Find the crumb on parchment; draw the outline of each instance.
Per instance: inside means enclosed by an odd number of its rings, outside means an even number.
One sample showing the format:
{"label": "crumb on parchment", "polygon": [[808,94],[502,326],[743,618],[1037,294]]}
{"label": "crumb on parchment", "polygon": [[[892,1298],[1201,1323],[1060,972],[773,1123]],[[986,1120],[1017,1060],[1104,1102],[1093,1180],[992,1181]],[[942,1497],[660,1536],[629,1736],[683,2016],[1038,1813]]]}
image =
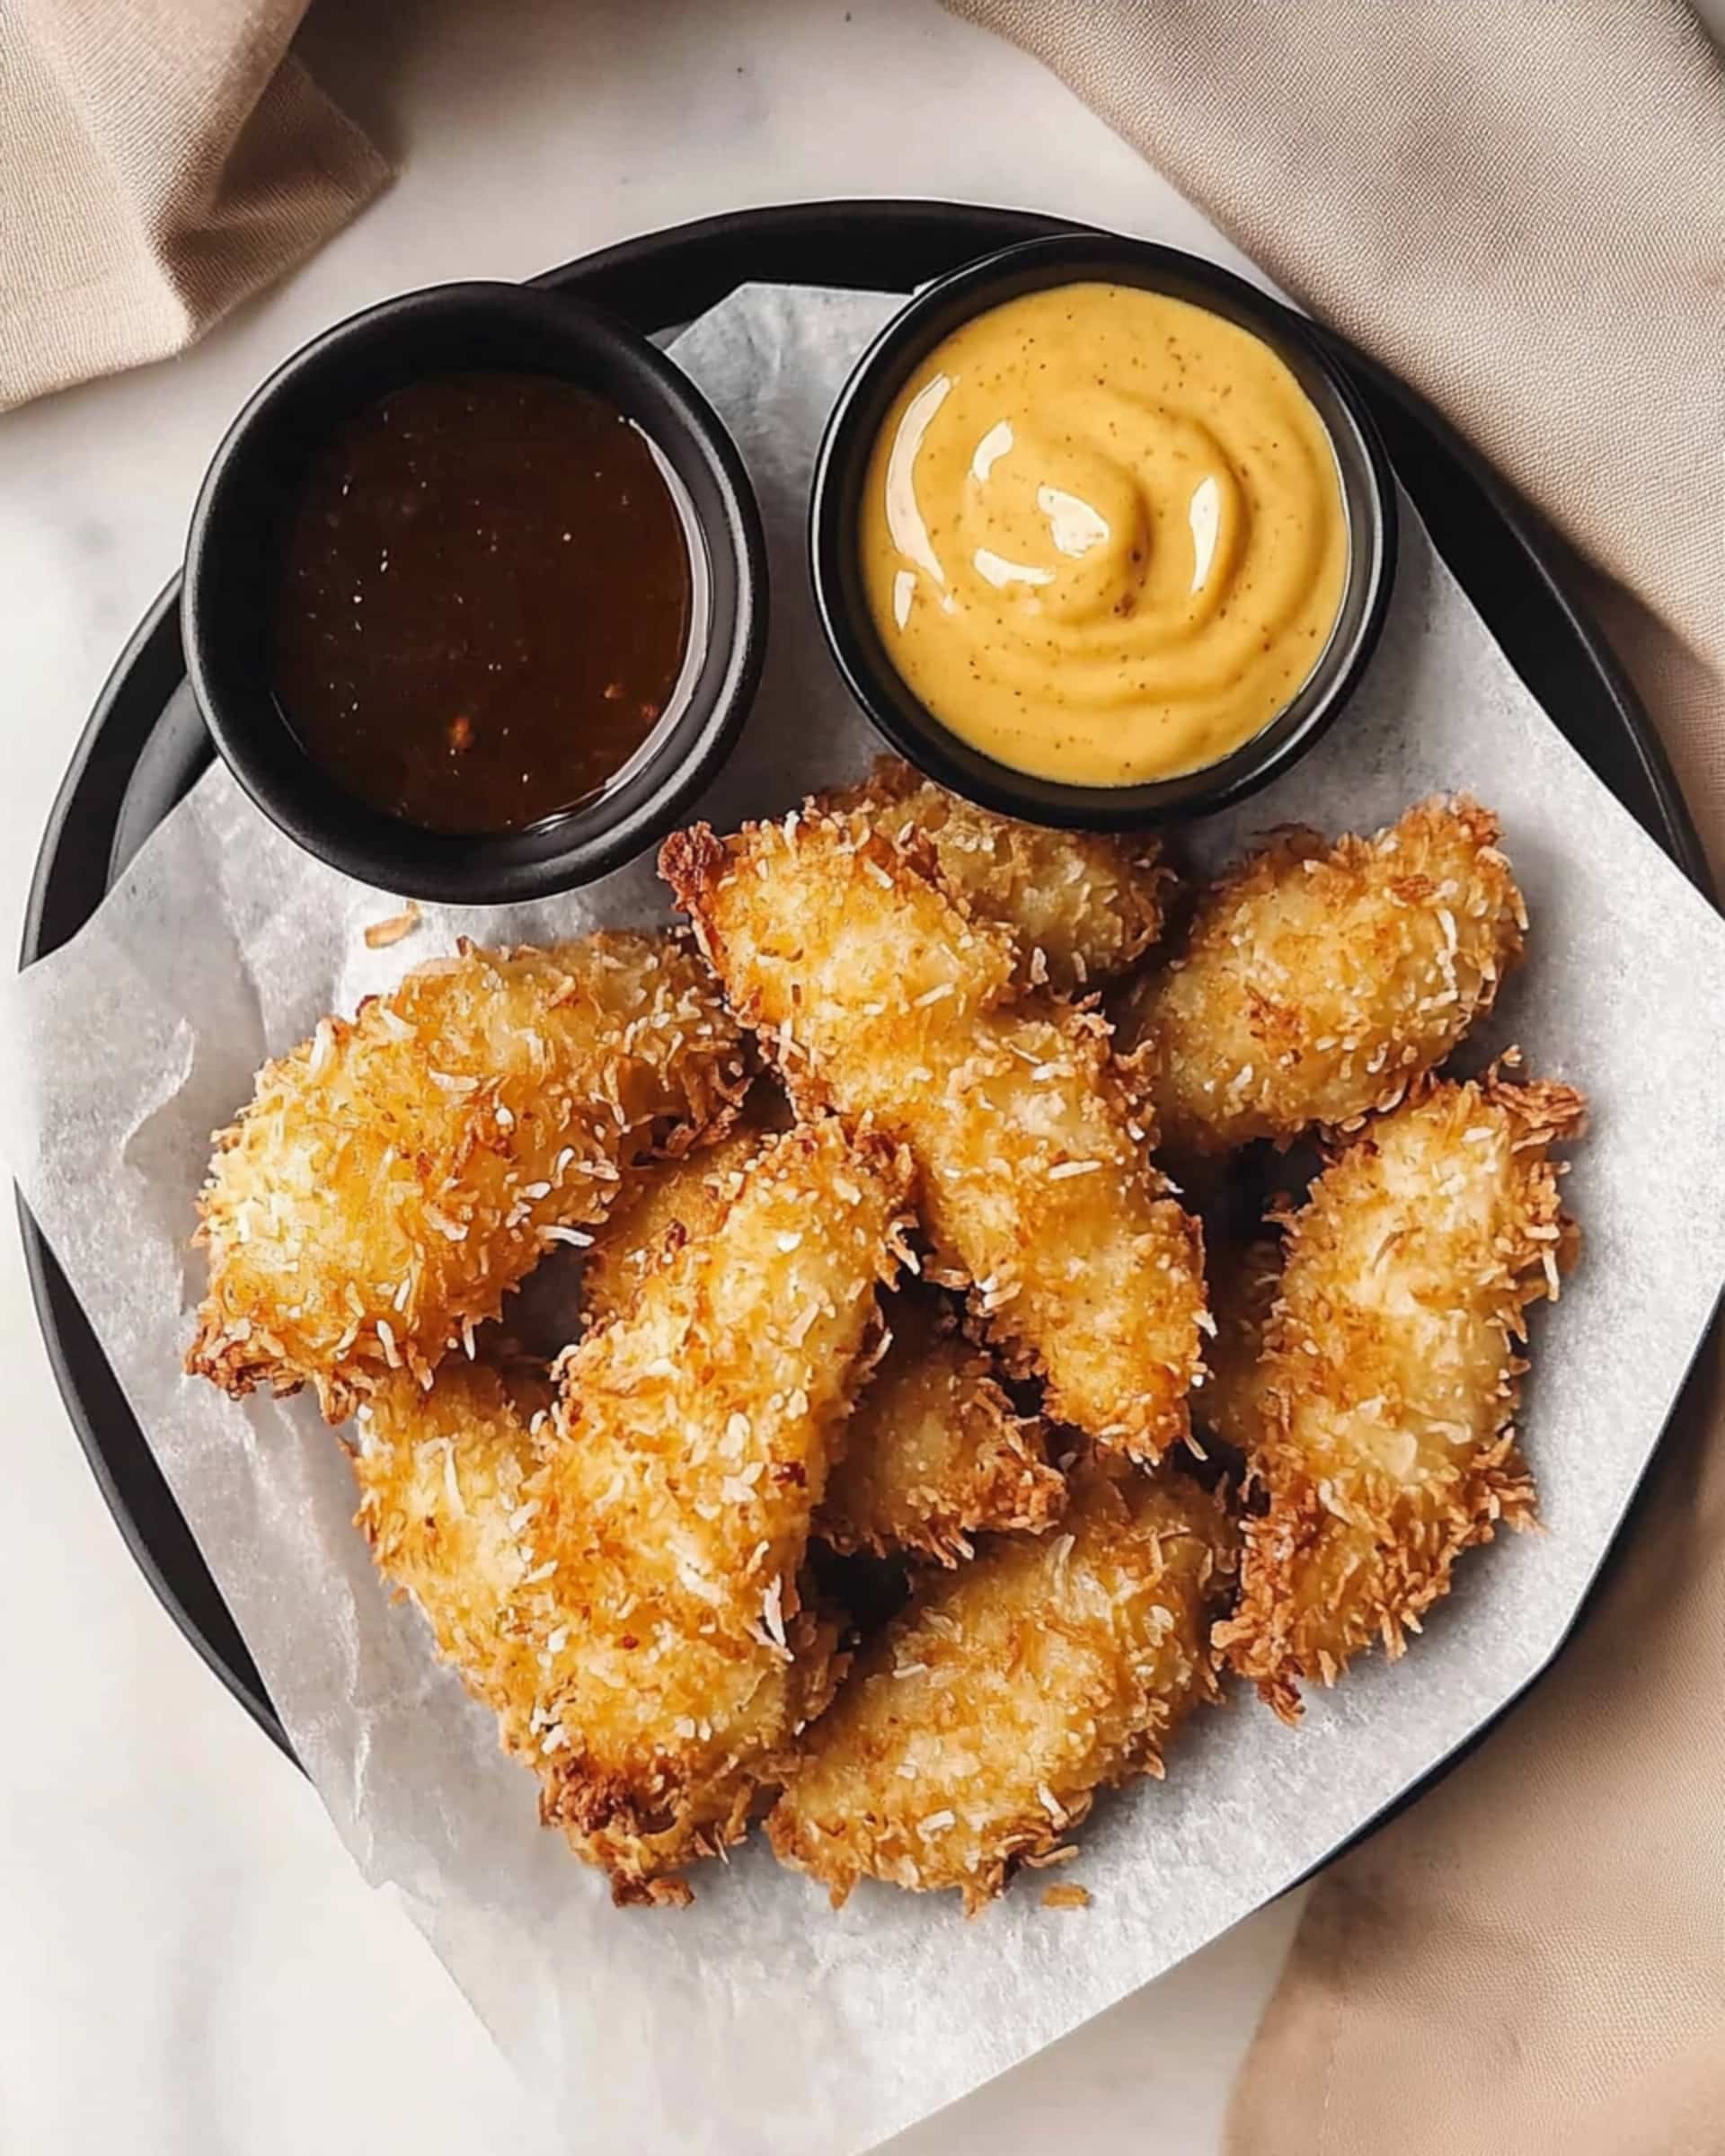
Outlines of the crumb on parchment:
{"label": "crumb on parchment", "polygon": [[376,950],[389,948],[415,932],[422,919],[420,910],[416,902],[409,900],[398,914],[367,925],[363,932],[363,940],[367,949]]}

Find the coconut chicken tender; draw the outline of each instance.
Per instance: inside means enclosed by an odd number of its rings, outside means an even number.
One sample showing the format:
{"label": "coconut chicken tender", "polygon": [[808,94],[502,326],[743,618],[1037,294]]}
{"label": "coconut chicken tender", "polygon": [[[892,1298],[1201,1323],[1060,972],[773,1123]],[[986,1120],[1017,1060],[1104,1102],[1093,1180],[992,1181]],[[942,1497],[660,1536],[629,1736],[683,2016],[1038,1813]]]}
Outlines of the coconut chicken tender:
{"label": "coconut chicken tender", "polygon": [[[995,1378],[988,1356],[965,1339],[933,1294],[907,1288],[882,1299],[889,1342],[848,1423],[845,1457],[835,1469],[815,1532],[840,1552],[909,1553],[951,1563],[971,1553],[969,1537],[979,1531],[1042,1528],[1057,1516],[1065,1499],[1065,1478],[1047,1462],[1047,1429],[1039,1418],[1018,1416]],[[732,1201],[765,1136],[756,1118],[772,1115],[771,1097],[758,1106],[759,1086],[748,1105],[748,1122],[710,1150],[641,1171],[588,1252],[583,1298],[589,1316],[600,1323],[629,1308],[650,1272],[669,1262],[686,1240],[712,1231]]]}
{"label": "coconut chicken tender", "polygon": [[917,833],[928,841],[944,879],[976,915],[1005,925],[1020,941],[1022,978],[1066,995],[1080,994],[1131,968],[1161,932],[1165,896],[1172,879],[1154,840],[1045,828],[999,816],[925,781],[898,758],[885,758],[864,786],[822,798],[819,805],[838,813],[859,812],[876,828],[896,838]]}
{"label": "coconut chicken tender", "polygon": [[1177,1154],[1218,1154],[1262,1138],[1285,1144],[1314,1126],[1344,1128],[1397,1102],[1414,1081],[1440,1064],[1493,1002],[1502,977],[1520,956],[1526,914],[1492,817],[1470,800],[1428,800],[1370,840],[1344,835],[1332,849],[1309,829],[1287,830],[1202,896],[1179,955],[1133,985],[1119,1010],[1118,1053],[1128,1056],[1154,1109],[1163,1144]]}
{"label": "coconut chicken tender", "polygon": [[1262,1434],[1261,1363],[1265,1335],[1278,1292],[1282,1255],[1279,1239],[1268,1233],[1247,1243],[1212,1250],[1208,1287],[1217,1332],[1208,1352],[1208,1373],[1194,1401],[1195,1418],[1220,1440],[1251,1457]]}
{"label": "coconut chicken tender", "polygon": [[1367,1127],[1336,1156],[1288,1226],[1280,1291],[1267,1329],[1255,1394],[1262,1425],[1251,1454],[1252,1478],[1268,1496],[1268,1510],[1247,1522],[1239,1612],[1217,1630],[1216,1643],[1285,1720],[1298,1718],[1300,1680],[1332,1684],[1353,1656],[1376,1639],[1395,1657],[1429,1605],[1448,1590],[1456,1558],[1504,1526],[1531,1524],[1535,1490],[1514,1436],[1526,1305],[1556,1294],[1575,1239],[1560,1209],[1551,1146],[1574,1135],[1584,1114],[1581,1096],[1560,1083],[1512,1084],[1493,1074],[1479,1083],[1438,1082]]}
{"label": "coconut chicken tender", "polygon": [[1060,1516],[1067,1497],[1065,1477],[1048,1460],[1049,1432],[1039,1418],[1019,1416],[995,1377],[990,1358],[966,1338],[931,1294],[906,1289],[885,1305],[891,1342],[852,1416],[845,1456],[833,1473],[817,1530],[839,1552],[908,1553],[951,1565],[969,1557],[978,1532],[1043,1531]]}
{"label": "coconut chicken tender", "polygon": [[1199,1363],[1204,1309],[1200,1236],[1150,1164],[1147,1133],[1116,1077],[1102,1022],[1044,993],[1016,988],[1017,946],[1007,930],[969,915],[947,888],[925,844],[886,837],[863,817],[809,809],[721,842],[704,826],[668,841],[660,864],[743,1021],[755,1029],[803,1109],[828,1106],[908,1145],[921,1174],[921,1215],[937,1252],[936,1277],[969,1289],[992,1339],[1019,1372],[1045,1379],[1050,1414],[1108,1445],[1151,1458],[1188,1434],[1186,1396]]}
{"label": "coconut chicken tender", "polygon": [[1065,1522],[1047,1537],[996,1541],[971,1563],[924,1585],[810,1731],[767,1829],[780,1859],[824,1883],[836,1905],[865,1877],[918,1890],[958,1889],[971,1913],[999,1892],[1013,1863],[1046,1854],[1088,1814],[1096,1790],[1162,1772],[1162,1749],[1191,1706],[1218,1694],[1208,1637],[1212,1606],[1233,1570],[1233,1531],[1214,1500],[1183,1477],[1090,1472],[1078,1477]]}
{"label": "coconut chicken tender", "polygon": [[[828,1698],[837,1674],[835,1626],[794,1610],[780,1618],[783,1648],[764,1629],[742,1654],[720,1628],[641,1595],[621,1559],[609,1564],[589,1549],[578,1568],[555,1553],[546,1506],[558,1437],[547,1414],[519,1397],[492,1368],[446,1362],[428,1392],[405,1374],[389,1376],[358,1409],[358,1521],[384,1575],[411,1595],[429,1625],[438,1653],[498,1717],[502,1745],[539,1776],[542,1817],[565,1826],[576,1852],[610,1870],[616,1901],[686,1903],[689,1889],[671,1872],[742,1834],[759,1774]],[[653,1654],[660,1659],[647,1712],[634,1711],[627,1665]],[[619,1593],[620,1623],[596,1622],[596,1595]],[[588,1652],[594,1659],[584,1686],[569,1674]]]}
{"label": "coconut chicken tender", "polygon": [[382,1572],[420,1606],[443,1657],[454,1665],[472,1691],[503,1715],[518,1701],[523,1727],[533,1702],[532,1639],[516,1617],[516,1602],[533,1561],[521,1531],[530,1486],[542,1461],[534,1425],[543,1427],[552,1387],[510,1385],[493,1367],[457,1360],[444,1363],[429,1391],[407,1372],[389,1374],[358,1409],[353,1462],[361,1497],[357,1518]]}
{"label": "coconut chicken tender", "polygon": [[554,1405],[550,1386],[519,1392],[486,1365],[447,1362],[427,1392],[404,1373],[384,1379],[359,1412],[359,1518],[382,1570],[423,1610],[439,1650],[499,1716],[504,1744],[539,1775],[542,1816],[563,1827],[576,1852],[608,1869],[618,1901],[688,1899],[675,1869],[740,1837],[757,1787],[832,1692],[836,1629],[801,1606],[798,1579],[811,1522],[851,1399],[879,1338],[875,1283],[892,1272],[909,1169],[882,1141],[854,1147],[831,1118],[767,1143],[719,1227],[685,1245],[642,1286],[636,1304],[567,1357]]}
{"label": "coconut chicken tender", "polygon": [[606,1221],[597,1228],[582,1269],[582,1309],[589,1323],[604,1323],[631,1309],[650,1274],[669,1261],[685,1241],[712,1233],[741,1188],[745,1172],[763,1147],[769,1129],[787,1125],[760,1101],[765,1087],[757,1083],[737,1126],[712,1146],[645,1165],[630,1180]]}
{"label": "coconut chicken tender", "polygon": [[264,1068],[240,1120],[221,1136],[199,1207],[210,1279],[186,1367],[238,1397],[263,1385],[283,1393],[313,1383],[327,1417],[339,1421],[392,1369],[427,1377],[447,1348],[491,1317],[553,1241],[581,1241],[606,1212],[626,1167],[656,1146],[680,1147],[725,1113],[740,1082],[739,1036],[712,982],[690,951],[668,938],[606,933],[545,950],[486,950],[468,945],[410,974],[390,995],[365,1003],[352,1021],[325,1018],[309,1041]]}
{"label": "coconut chicken tender", "polygon": [[895,1272],[910,1168],[882,1139],[849,1140],[835,1118],[770,1139],[718,1226],[649,1277],[632,1309],[590,1335],[565,1359],[543,1470],[527,1493],[538,1508],[527,1528],[534,1556],[516,1605],[542,1648],[531,1717],[545,1817],[563,1826],[577,1854],[606,1867],[618,1898],[663,1898],[663,1875],[741,1836],[755,1790],[828,1693],[834,1633],[802,1605],[798,1575],[848,1409],[880,1337],[875,1288]]}

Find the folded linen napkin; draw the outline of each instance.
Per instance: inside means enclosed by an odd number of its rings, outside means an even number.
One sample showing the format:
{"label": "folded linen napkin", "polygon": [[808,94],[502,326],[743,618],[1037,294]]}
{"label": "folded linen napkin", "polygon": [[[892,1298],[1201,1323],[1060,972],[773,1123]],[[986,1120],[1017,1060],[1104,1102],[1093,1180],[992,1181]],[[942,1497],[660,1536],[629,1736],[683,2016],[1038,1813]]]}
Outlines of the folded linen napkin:
{"label": "folded linen napkin", "polygon": [[164,357],[187,347],[226,311],[314,250],[387,182],[388,167],[363,135],[333,106],[287,49],[306,3],[303,0],[6,0],[0,6],[0,411],[81,380]]}

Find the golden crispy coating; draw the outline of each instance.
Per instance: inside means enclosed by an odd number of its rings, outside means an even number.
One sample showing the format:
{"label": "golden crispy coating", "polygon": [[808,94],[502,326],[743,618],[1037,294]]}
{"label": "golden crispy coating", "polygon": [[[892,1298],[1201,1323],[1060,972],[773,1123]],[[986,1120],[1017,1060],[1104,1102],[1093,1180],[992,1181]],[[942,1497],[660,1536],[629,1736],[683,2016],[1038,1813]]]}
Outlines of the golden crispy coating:
{"label": "golden crispy coating", "polygon": [[[568,1566],[544,1520],[555,1432],[516,1400],[495,1370],[453,1360],[441,1365],[428,1392],[403,1373],[385,1379],[358,1409],[360,1524],[383,1573],[410,1593],[430,1625],[439,1653],[499,1718],[502,1745],[540,1777],[542,1817],[566,1825],[577,1853],[611,1867],[616,1900],[686,1904],[687,1886],[660,1869],[690,1861],[743,1833],[757,1776],[828,1699],[843,1660],[835,1657],[836,1628],[802,1611],[783,1618],[786,1651],[740,1656],[724,1638],[703,1636],[697,1621],[671,1640],[665,1604],[618,1604],[623,1624],[604,1624],[594,1645],[597,1684],[624,1696],[626,1659],[658,1649],[676,1665],[673,1685],[653,1696],[668,1717],[659,1745],[626,1710],[615,1713],[609,1691],[589,1690],[579,1704],[600,1723],[599,1752],[623,1733],[649,1764],[611,1774],[562,1756],[575,1726],[575,1694],[558,1667],[580,1657],[595,1613],[589,1597],[616,1585],[624,1568],[602,1581],[597,1565]],[[597,1808],[614,1831],[585,1834],[577,1819]],[[637,1826],[615,1832],[619,1810]]]}
{"label": "golden crispy coating", "polygon": [[1493,1001],[1504,973],[1519,957],[1526,914],[1491,814],[1464,798],[1424,801],[1372,840],[1345,836],[1331,850],[1310,830],[1286,831],[1203,896],[1179,957],[1132,985],[1120,1008],[1118,1051],[1131,1062],[1154,1109],[1163,1144],[1176,1153],[1218,1153],[1265,1137],[1286,1143],[1314,1125],[1344,1128],[1400,1100],[1412,1081],[1439,1065]]}
{"label": "golden crispy coating", "polygon": [[883,1305],[891,1342],[851,1417],[845,1455],[833,1472],[816,1531],[840,1552],[915,1553],[951,1565],[971,1556],[971,1535],[983,1531],[1042,1531],[1058,1517],[1066,1504],[1066,1478],[1048,1462],[1048,1431],[1038,1418],[1018,1416],[994,1376],[989,1357],[965,1337],[931,1295],[904,1289]]}
{"label": "golden crispy coating", "polygon": [[550,949],[493,952],[470,947],[415,970],[388,997],[367,1000],[352,1022],[326,1018],[311,1040],[263,1069],[236,1126],[223,1134],[199,1205],[210,1281],[187,1367],[238,1397],[261,1385],[288,1392],[310,1381],[332,1421],[393,1368],[425,1374],[474,1323],[491,1318],[552,1241],[576,1240],[606,1212],[622,1170],[657,1144],[677,1147],[725,1110],[741,1074],[737,1029],[697,959],[669,939],[609,933]]}
{"label": "golden crispy coating", "polygon": [[[983,1530],[1039,1529],[1057,1515],[1066,1498],[1064,1478],[1047,1463],[1044,1427],[1038,1418],[1017,1416],[993,1375],[987,1355],[962,1338],[931,1295],[905,1290],[882,1301],[889,1343],[847,1425],[845,1457],[835,1469],[814,1531],[839,1551],[910,1552],[951,1562],[969,1554],[969,1535]],[[708,1151],[642,1169],[597,1234],[584,1280],[584,1307],[600,1323],[631,1306],[649,1272],[669,1260],[684,1241],[712,1232],[739,1191],[747,1168],[765,1140],[759,1117],[773,1114],[773,1093],[762,1083],[751,1096],[744,1124]]]}
{"label": "golden crispy coating", "polygon": [[1046,1379],[1051,1414],[1104,1443],[1150,1458],[1187,1434],[1186,1395],[1199,1364],[1204,1312],[1199,1232],[1163,1188],[1114,1070],[1102,1022],[1046,994],[1014,989],[1015,945],[1008,931],[963,912],[919,841],[899,844],[856,817],[807,811],[721,842],[703,826],[668,841],[660,867],[695,925],[739,1016],[757,1032],[801,1107],[829,1106],[909,1145],[921,1175],[921,1210],[945,1282],[969,1286],[992,1338],[1021,1369]]}
{"label": "golden crispy coating", "polygon": [[1289,1225],[1280,1292],[1267,1330],[1259,1388],[1263,1427],[1251,1457],[1252,1477],[1268,1494],[1268,1512],[1247,1522],[1240,1610],[1216,1635],[1234,1665],[1286,1720],[1299,1714],[1297,1679],[1331,1683],[1355,1653],[1377,1638],[1393,1657],[1429,1604],[1446,1592],[1460,1552],[1532,1517],[1535,1493],[1513,1433],[1527,1303],[1555,1293],[1574,1246],[1546,1151],[1578,1130],[1584,1102],[1561,1084],[1508,1084],[1494,1074],[1479,1083],[1436,1083],[1367,1127],[1336,1157]]}
{"label": "golden crispy coating", "polygon": [[1209,1248],[1208,1291],[1217,1331],[1208,1353],[1208,1372],[1193,1401],[1194,1418],[1208,1431],[1250,1457],[1261,1431],[1261,1365],[1265,1331],[1278,1293],[1282,1253],[1279,1238],[1267,1234],[1247,1244]]}
{"label": "golden crispy coating", "polygon": [[359,1517],[382,1569],[419,1602],[443,1654],[499,1715],[504,1744],[539,1774],[544,1817],[564,1826],[577,1852],[609,1869],[617,1899],[686,1900],[673,1869],[740,1836],[757,1783],[828,1696],[837,1673],[834,1629],[800,1606],[797,1576],[833,1445],[877,1335],[874,1284],[889,1270],[909,1170],[880,1140],[858,1148],[831,1118],[768,1144],[720,1227],[654,1271],[629,1312],[568,1356],[554,1408],[549,1386],[523,1398],[486,1365],[447,1361],[427,1392],[404,1373],[383,1379],[360,1410]]}
{"label": "golden crispy coating", "polygon": [[679,1157],[648,1163],[630,1178],[605,1222],[597,1228],[582,1271],[582,1310],[590,1323],[604,1323],[632,1307],[648,1274],[669,1259],[683,1242],[712,1233],[739,1190],[745,1171],[761,1149],[768,1130],[784,1127],[789,1118],[774,1111],[783,1100],[757,1081],[735,1127],[715,1144]]}
{"label": "golden crispy coating", "polygon": [[1045,828],[997,815],[926,781],[898,758],[882,758],[866,784],[821,798],[817,804],[840,813],[861,811],[875,827],[895,838],[918,832],[930,843],[942,876],[975,915],[1005,924],[1019,941],[1022,978],[1063,994],[1079,994],[1132,967],[1162,932],[1165,890],[1172,880],[1154,840]]}
{"label": "golden crispy coating", "polygon": [[502,1713],[518,1695],[531,1708],[532,1671],[509,1665],[530,1659],[531,1643],[512,1622],[512,1606],[530,1563],[518,1519],[541,1457],[530,1427],[552,1400],[551,1389],[513,1387],[493,1368],[454,1358],[442,1365],[429,1392],[407,1372],[387,1374],[359,1407],[354,1465],[361,1498],[356,1523],[365,1531],[381,1571],[414,1598],[431,1628],[440,1655],[456,1666],[473,1691]]}
{"label": "golden crispy coating", "polygon": [[880,1333],[874,1287],[893,1272],[910,1166],[880,1138],[853,1144],[833,1118],[770,1139],[717,1227],[650,1275],[631,1308],[565,1357],[544,1465],[528,1491],[540,1508],[526,1530],[534,1555],[517,1601],[543,1650],[532,1719],[545,1817],[563,1826],[577,1853],[609,1869],[618,1898],[664,1897],[661,1875],[741,1835],[755,1789],[830,1687],[833,1632],[801,1608],[797,1577],[843,1422]]}
{"label": "golden crispy coating", "polygon": [[919,1890],[958,1889],[972,1912],[998,1892],[1013,1862],[1045,1854],[1087,1814],[1096,1789],[1161,1772],[1161,1749],[1189,1707],[1217,1693],[1208,1637],[1210,1604],[1234,1566],[1232,1528],[1204,1491],[1179,1475],[1112,1477],[1092,1471],[1075,1479],[1073,1499],[1061,1526],[1041,1538],[996,1541],[970,1564],[926,1582],[809,1733],[767,1831],[780,1858],[822,1881],[838,1904],[862,1877]]}

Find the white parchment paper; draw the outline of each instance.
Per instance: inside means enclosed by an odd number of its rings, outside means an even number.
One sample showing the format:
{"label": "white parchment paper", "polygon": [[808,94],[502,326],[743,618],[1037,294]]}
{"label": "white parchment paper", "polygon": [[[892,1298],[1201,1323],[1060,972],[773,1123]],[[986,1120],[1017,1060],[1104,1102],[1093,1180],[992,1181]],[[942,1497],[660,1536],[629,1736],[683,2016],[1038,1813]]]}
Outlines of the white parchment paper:
{"label": "white parchment paper", "polygon": [[[1366,830],[1432,788],[1465,785],[1499,810],[1534,919],[1530,961],[1508,991],[1495,1034],[1526,1044],[1532,1070],[1581,1083],[1595,1109],[1567,1193],[1587,1234],[1582,1268],[1538,1329],[1526,1432],[1549,1531],[1476,1553],[1403,1665],[1367,1660],[1290,1734],[1246,1698],[1194,1719],[1166,1780],[1099,1807],[1071,1870],[1095,1895],[1084,1913],[1043,1912],[1033,1886],[969,1924],[951,1903],[864,1889],[840,1915],[756,1845],[701,1876],[690,1912],[614,1912],[602,1882],[536,1826],[532,1779],[499,1754],[492,1721],[434,1660],[415,1612],[388,1603],[350,1521],[355,1498],[341,1447],[305,1402],[232,1404],[179,1374],[203,1267],[187,1245],[209,1135],[247,1097],[256,1065],[466,931],[485,939],[540,937],[661,911],[649,862],[573,897],[501,914],[433,912],[408,941],[367,952],[360,932],[395,905],[321,868],[272,830],[217,766],[158,831],[80,937],[5,989],[0,1016],[0,1145],[91,1318],[336,1825],[367,1878],[397,1891],[499,2040],[582,2150],[847,2156],[953,2099],[1140,1985],[1296,1879],[1516,1692],[1563,1635],[1657,1438],[1725,1273],[1725,927],[1565,744],[1507,665],[1403,502],[1402,568],[1381,649],[1350,711],[1290,777],[1204,835],[1214,854],[1289,817]],[[773,636],[758,710],[702,811],[724,827],[861,768],[875,747],[830,666],[809,603],[802,520],[818,431],[854,358],[896,299],[752,287],[692,326],[675,349],[733,429],[756,480],[770,537]]]}

